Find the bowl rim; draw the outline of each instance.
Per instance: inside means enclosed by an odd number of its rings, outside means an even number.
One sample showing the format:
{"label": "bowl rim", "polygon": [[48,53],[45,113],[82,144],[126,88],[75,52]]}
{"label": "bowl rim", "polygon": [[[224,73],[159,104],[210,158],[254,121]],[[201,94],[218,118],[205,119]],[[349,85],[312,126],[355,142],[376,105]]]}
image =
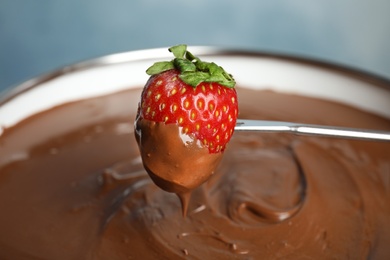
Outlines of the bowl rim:
{"label": "bowl rim", "polygon": [[[325,70],[374,85],[378,87],[386,89],[390,91],[390,79],[362,70],[333,62],[289,54],[234,48],[230,48],[210,46],[188,46],[191,51],[199,56],[228,56],[232,57],[236,56],[256,58],[265,58],[305,65],[319,69]],[[41,84],[65,75],[89,69],[130,62],[153,60],[164,58],[171,58],[171,54],[167,51],[168,47],[162,47],[158,48],[154,48],[128,51],[105,55],[95,58],[89,59],[59,68],[29,79],[15,86],[9,88],[0,94],[0,107],[15,97]]]}

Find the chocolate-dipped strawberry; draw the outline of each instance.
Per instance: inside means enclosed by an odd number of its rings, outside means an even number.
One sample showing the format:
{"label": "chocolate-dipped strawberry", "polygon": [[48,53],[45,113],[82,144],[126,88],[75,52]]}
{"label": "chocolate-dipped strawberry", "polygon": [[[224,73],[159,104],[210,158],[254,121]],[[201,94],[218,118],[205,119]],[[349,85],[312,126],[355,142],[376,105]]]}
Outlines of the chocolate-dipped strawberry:
{"label": "chocolate-dipped strawberry", "polygon": [[150,176],[159,187],[167,191],[179,194],[187,193],[207,180],[214,172],[233,133],[236,122],[238,111],[237,97],[234,78],[222,68],[214,63],[204,62],[187,51],[187,45],[178,45],[169,49],[175,57],[172,61],[157,62],[146,71],[150,77],[143,90],[140,101],[135,125],[135,134],[141,153],[144,166]]}

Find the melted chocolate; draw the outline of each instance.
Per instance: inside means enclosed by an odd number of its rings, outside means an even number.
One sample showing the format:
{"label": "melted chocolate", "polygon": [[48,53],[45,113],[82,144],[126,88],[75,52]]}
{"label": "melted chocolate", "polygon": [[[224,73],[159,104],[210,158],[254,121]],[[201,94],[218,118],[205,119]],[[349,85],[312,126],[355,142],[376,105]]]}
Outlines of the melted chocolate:
{"label": "melted chocolate", "polygon": [[[189,206],[187,219],[182,217],[180,202],[174,194],[163,191],[154,184],[144,169],[133,131],[133,121],[141,88],[103,97],[63,105],[32,117],[9,129],[5,129],[0,139],[0,259],[178,259],[182,258],[225,259],[321,258],[382,259],[390,257],[390,223],[390,145],[386,143],[312,137],[299,137],[286,134],[235,133],[225,152],[223,159],[212,178],[194,191]],[[264,91],[256,91],[237,88],[240,99],[240,118],[278,120],[390,130],[390,121],[344,105],[316,99]]]}

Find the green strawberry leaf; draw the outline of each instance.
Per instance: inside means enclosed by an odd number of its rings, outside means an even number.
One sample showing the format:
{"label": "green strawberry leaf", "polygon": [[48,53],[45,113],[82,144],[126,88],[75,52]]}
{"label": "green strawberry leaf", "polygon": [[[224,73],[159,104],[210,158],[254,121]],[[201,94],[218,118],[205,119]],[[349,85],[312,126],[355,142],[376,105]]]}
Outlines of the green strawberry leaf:
{"label": "green strawberry leaf", "polygon": [[176,68],[180,68],[180,70],[182,73],[187,72],[195,72],[197,68],[196,65],[189,60],[181,58],[175,58],[173,61],[173,63]]}
{"label": "green strawberry leaf", "polygon": [[162,62],[157,62],[155,63],[145,71],[149,75],[153,75],[158,74],[165,71],[172,69],[176,68],[175,67],[173,63],[173,62],[164,61]]}
{"label": "green strawberry leaf", "polygon": [[180,45],[174,46],[168,49],[171,53],[172,52],[175,58],[184,58],[185,55],[187,50],[187,45],[182,44]]}
{"label": "green strawberry leaf", "polygon": [[236,82],[230,73],[229,75],[224,69],[213,62],[206,62],[202,61],[187,50],[187,45],[182,44],[169,48],[169,51],[172,52],[175,58],[171,61],[157,62],[147,69],[146,73],[150,75],[154,75],[172,69],[177,69],[181,72],[179,77],[187,84],[195,88],[198,85],[203,82],[214,82],[229,88],[233,88]]}
{"label": "green strawberry leaf", "polygon": [[201,82],[205,82],[209,77],[208,73],[204,72],[183,72],[179,77],[186,83],[191,86],[195,87],[201,83]]}

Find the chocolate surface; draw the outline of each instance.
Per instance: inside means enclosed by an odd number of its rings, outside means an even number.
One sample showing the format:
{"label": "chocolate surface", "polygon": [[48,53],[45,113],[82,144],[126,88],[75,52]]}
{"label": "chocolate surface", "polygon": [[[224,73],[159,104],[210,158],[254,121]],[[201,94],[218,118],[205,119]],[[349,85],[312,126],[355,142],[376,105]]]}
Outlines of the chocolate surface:
{"label": "chocolate surface", "polygon": [[[63,105],[34,116],[3,132],[0,139],[0,259],[269,259],[330,259],[387,259],[390,255],[390,147],[388,143],[309,137],[299,137],[286,134],[235,133],[226,150],[220,165],[211,179],[193,192],[186,219],[182,217],[180,202],[176,196],[157,187],[144,170],[134,135],[133,121],[141,88],[103,97]],[[390,121],[337,103],[267,91],[256,91],[237,88],[240,101],[240,118],[291,121],[307,123],[390,130]]]}

